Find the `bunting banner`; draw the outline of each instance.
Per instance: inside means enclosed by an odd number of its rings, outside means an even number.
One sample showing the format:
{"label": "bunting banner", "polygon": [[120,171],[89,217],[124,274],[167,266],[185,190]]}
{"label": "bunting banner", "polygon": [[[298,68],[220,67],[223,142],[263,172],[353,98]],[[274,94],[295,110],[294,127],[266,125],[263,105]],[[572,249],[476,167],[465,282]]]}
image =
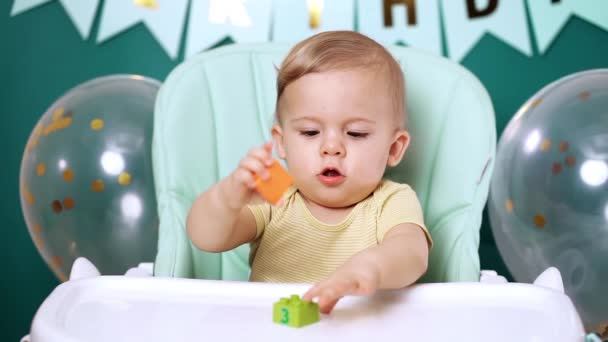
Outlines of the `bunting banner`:
{"label": "bunting banner", "polygon": [[[58,2],[66,12],[83,39],[88,39],[96,16],[100,14],[98,33],[95,41],[101,44],[142,22],[171,58],[176,60],[183,44],[185,58],[192,56],[228,38],[236,42],[295,42],[319,32],[331,30],[356,30],[386,45],[400,43],[442,55],[442,40],[447,48],[446,55],[453,60],[462,61],[485,34],[490,34],[527,56],[532,56],[531,39],[535,39],[540,54],[546,53],[570,18],[574,15],[608,32],[608,0],[360,0],[105,0],[100,7],[100,0],[14,0],[10,15],[14,17],[48,3]],[[186,31],[185,25],[186,17],[189,23]],[[528,16],[531,24],[529,29]]]}
{"label": "bunting banner", "polygon": [[271,20],[271,0],[191,0],[191,4],[188,29],[188,36],[186,40],[186,57],[189,57],[214,45],[226,37],[231,37],[234,42],[262,42],[267,41]]}
{"label": "bunting banner", "polygon": [[[59,0],[65,10],[77,29],[83,39],[88,39],[95,16],[99,4],[99,0]],[[11,15],[13,16],[28,10],[39,5],[49,2],[50,0],[16,0],[11,11]]]}
{"label": "bunting banner", "polygon": [[596,25],[604,30],[608,31],[608,1],[586,0],[558,0],[548,1],[528,0],[528,7],[532,21],[536,42],[540,53],[544,54],[552,43],[558,34],[563,28],[571,16],[575,15],[587,21]]}
{"label": "bunting banner", "polygon": [[278,42],[297,42],[307,37],[323,31],[340,30],[353,30],[353,26],[355,18],[354,5],[353,0],[330,0],[326,1],[320,0],[283,0],[274,2],[273,30],[270,40]]}
{"label": "bunting banner", "polygon": [[384,44],[390,44],[401,43],[430,51],[441,55],[440,14],[437,1],[380,1],[357,0],[359,20],[359,31]]}
{"label": "bunting banner", "polygon": [[15,0],[13,4],[11,12],[11,16],[14,16],[26,11],[43,4],[52,1],[50,0]]}
{"label": "bunting banner", "polygon": [[175,59],[178,53],[182,35],[189,0],[143,1],[117,0],[105,0],[101,16],[100,25],[97,42],[101,43],[113,37],[139,23],[143,23],[150,31],[163,48],[171,58]]}
{"label": "bunting banner", "polygon": [[532,54],[528,30],[524,0],[495,0],[479,1],[469,0],[463,1],[441,0],[448,48],[449,58],[460,62],[478,42],[486,32],[490,33],[518,50],[527,56]]}

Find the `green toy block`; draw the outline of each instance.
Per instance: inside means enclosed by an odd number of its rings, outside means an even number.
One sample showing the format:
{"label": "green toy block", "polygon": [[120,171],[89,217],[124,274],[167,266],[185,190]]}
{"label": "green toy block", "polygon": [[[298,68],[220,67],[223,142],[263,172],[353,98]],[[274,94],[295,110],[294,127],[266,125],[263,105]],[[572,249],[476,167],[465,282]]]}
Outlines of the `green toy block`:
{"label": "green toy block", "polygon": [[301,327],[318,322],[320,319],[320,313],[318,304],[313,302],[304,301],[297,295],[293,295],[289,298],[281,298],[278,302],[274,303],[273,310],[273,321],[276,323],[293,327]]}

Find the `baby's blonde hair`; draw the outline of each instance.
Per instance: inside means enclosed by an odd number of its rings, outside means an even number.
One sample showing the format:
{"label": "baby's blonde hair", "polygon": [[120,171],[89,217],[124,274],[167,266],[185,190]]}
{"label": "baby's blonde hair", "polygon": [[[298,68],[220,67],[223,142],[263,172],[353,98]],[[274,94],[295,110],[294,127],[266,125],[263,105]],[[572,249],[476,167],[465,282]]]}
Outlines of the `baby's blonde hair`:
{"label": "baby's blonde hair", "polygon": [[277,79],[277,119],[279,119],[279,101],[286,87],[290,84],[306,74],[338,70],[375,68],[386,74],[397,120],[399,127],[405,127],[407,120],[405,104],[405,85],[403,73],[398,63],[386,48],[365,35],[352,31],[329,31],[314,35],[296,44],[290,51],[279,68]]}

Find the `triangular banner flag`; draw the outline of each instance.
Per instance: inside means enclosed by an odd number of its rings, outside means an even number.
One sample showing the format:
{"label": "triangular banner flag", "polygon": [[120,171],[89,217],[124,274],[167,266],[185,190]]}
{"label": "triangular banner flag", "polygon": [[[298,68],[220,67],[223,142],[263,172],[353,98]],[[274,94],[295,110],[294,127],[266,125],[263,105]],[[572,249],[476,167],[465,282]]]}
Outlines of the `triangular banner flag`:
{"label": "triangular banner flag", "polygon": [[13,6],[11,10],[11,16],[14,16],[20,14],[33,8],[43,4],[52,1],[50,0],[15,0],[13,4]]}
{"label": "triangular banner flag", "polygon": [[379,1],[357,0],[359,31],[384,44],[393,44],[401,42],[414,47],[423,49],[441,55],[440,15],[437,1],[403,1],[389,0]]}
{"label": "triangular banner flag", "polygon": [[272,0],[192,0],[191,4],[186,47],[186,57],[190,57],[229,36],[236,42],[267,42],[270,28]]}
{"label": "triangular banner flag", "polygon": [[91,27],[93,23],[99,2],[99,0],[59,0],[75,25],[83,39],[87,39],[90,33]]}
{"label": "triangular banner flag", "polygon": [[461,61],[477,43],[487,31],[514,47],[527,56],[532,55],[524,0],[489,0],[485,1],[465,0],[441,0],[448,47],[448,53],[451,59]]}
{"label": "triangular banner flag", "polygon": [[[94,20],[99,2],[99,0],[59,0],[59,1],[76,27],[83,39],[87,39],[89,35],[92,24]],[[17,15],[29,10],[42,4],[50,2],[52,0],[15,0],[11,12],[11,16]]]}
{"label": "triangular banner flag", "polygon": [[155,0],[155,6],[142,6],[133,1],[127,0],[105,0],[102,15],[97,42],[100,43],[105,41],[141,22],[146,26],[172,59],[176,58],[178,53],[186,14],[188,5],[188,0]]}
{"label": "triangular banner flag", "polygon": [[559,33],[563,28],[571,16],[575,15],[594,24],[607,31],[608,31],[608,1],[604,0],[570,0],[550,1],[528,0],[528,7],[532,21],[537,45],[540,53],[544,54]]}
{"label": "triangular banner flag", "polygon": [[320,0],[282,0],[274,2],[273,25],[272,41],[281,42],[295,42],[320,32],[334,30],[354,30],[354,0],[330,0],[326,1]]}

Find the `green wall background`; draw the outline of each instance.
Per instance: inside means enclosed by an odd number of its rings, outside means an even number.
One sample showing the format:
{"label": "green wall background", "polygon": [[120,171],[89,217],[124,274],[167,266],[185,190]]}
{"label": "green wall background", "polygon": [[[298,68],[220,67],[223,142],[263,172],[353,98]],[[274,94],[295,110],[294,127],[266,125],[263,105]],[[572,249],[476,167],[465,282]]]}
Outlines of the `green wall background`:
{"label": "green wall background", "polygon": [[[98,76],[121,73],[135,73],[155,78],[162,81],[177,63],[169,58],[147,30],[141,25],[99,46],[94,41],[99,21],[98,15],[89,40],[83,41],[60,5],[52,2],[13,18],[9,17],[12,1],[0,1],[0,88],[0,132],[2,159],[0,170],[0,191],[2,203],[0,207],[0,238],[3,244],[1,255],[3,266],[0,276],[0,341],[16,341],[29,331],[29,326],[37,308],[59,283],[42,260],[29,236],[20,209],[18,178],[22,153],[30,132],[46,108],[71,87]],[[572,18],[545,55],[540,56],[533,40],[534,57],[528,58],[492,36],[485,35],[462,63],[478,77],[490,92],[497,116],[497,127],[499,134],[513,114],[528,98],[545,85],[561,77],[578,71],[596,68],[608,68],[608,32],[577,18]],[[508,271],[502,262],[493,240],[487,217],[485,215],[481,236],[480,256],[483,268],[496,270],[508,276]]]}

